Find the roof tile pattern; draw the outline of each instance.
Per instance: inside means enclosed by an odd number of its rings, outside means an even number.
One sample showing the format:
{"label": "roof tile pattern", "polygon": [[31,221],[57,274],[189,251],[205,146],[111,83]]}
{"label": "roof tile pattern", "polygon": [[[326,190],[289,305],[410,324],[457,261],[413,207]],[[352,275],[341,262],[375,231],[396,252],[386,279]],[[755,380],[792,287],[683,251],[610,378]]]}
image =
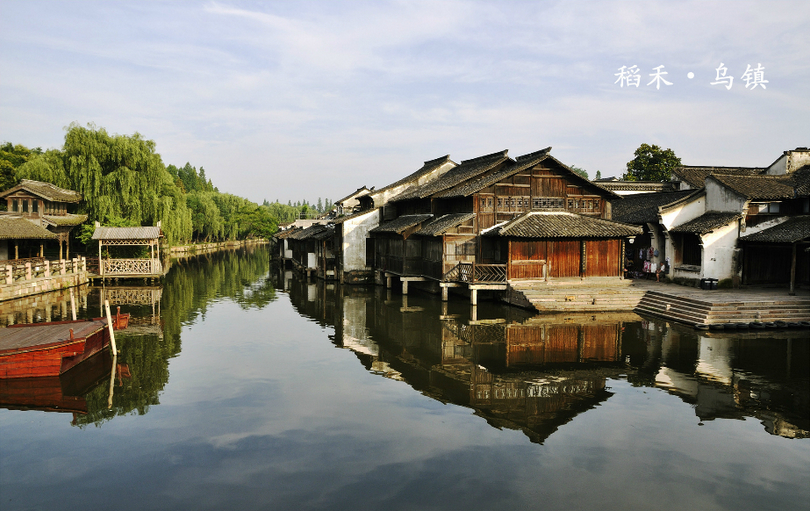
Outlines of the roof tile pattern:
{"label": "roof tile pattern", "polygon": [[295,240],[303,240],[317,238],[315,237],[322,234],[327,230],[327,226],[320,224],[314,224],[312,226],[298,230],[288,236],[288,239]]}
{"label": "roof tile pattern", "polygon": [[21,217],[4,215],[0,215],[0,239],[54,239],[58,238],[55,234],[40,226],[28,220]]}
{"label": "roof tile pattern", "polygon": [[501,226],[488,231],[485,235],[527,238],[613,238],[641,235],[643,231],[640,227],[603,219],[584,216],[566,212],[528,212]]}
{"label": "roof tile pattern", "polygon": [[665,206],[679,200],[693,193],[693,190],[682,191],[663,193],[649,193],[629,195],[620,200],[612,201],[612,219],[616,221],[633,224],[658,223],[658,207]]}
{"label": "roof tile pattern", "polygon": [[57,226],[76,226],[86,221],[89,215],[81,214],[67,214],[65,215],[43,215],[42,218],[50,224]]}
{"label": "roof tile pattern", "polygon": [[431,221],[426,224],[418,231],[414,234],[429,236],[439,236],[443,234],[448,230],[474,218],[476,213],[456,213],[444,215]]}
{"label": "roof tile pattern", "polygon": [[416,181],[421,177],[439,168],[446,163],[453,163],[450,159],[449,154],[435,159],[424,162],[424,165],[417,171],[407,176],[376,191],[377,193],[383,191],[405,184],[412,181]]}
{"label": "roof tile pattern", "polygon": [[672,179],[683,181],[687,183],[694,188],[700,188],[704,186],[706,177],[713,174],[736,175],[745,176],[758,175],[764,172],[766,168],[740,167],[682,166],[672,170]]}
{"label": "roof tile pattern", "polygon": [[413,227],[432,218],[433,214],[423,214],[419,215],[403,215],[389,222],[384,223],[370,230],[371,233],[391,233],[400,234],[409,228]]}
{"label": "roof tile pattern", "polygon": [[81,201],[81,194],[75,191],[58,187],[50,183],[32,180],[23,179],[18,185],[3,192],[0,197],[4,197],[19,190],[24,190],[53,202],[58,202],[77,203]]}
{"label": "roof tile pattern", "polygon": [[501,180],[509,177],[522,171],[530,168],[546,159],[551,148],[549,148],[522,156],[497,171],[470,179],[436,195],[437,198],[447,198],[468,196]]}
{"label": "roof tile pattern", "polygon": [[100,226],[95,229],[92,238],[94,240],[147,240],[156,239],[162,236],[160,228],[155,226],[129,227],[110,227]]}
{"label": "roof tile pattern", "polygon": [[670,232],[675,232],[701,234],[705,234],[713,231],[717,229],[728,225],[733,221],[740,219],[742,215],[738,213],[728,212],[708,212],[692,220],[669,229]]}
{"label": "roof tile pattern", "polygon": [[392,201],[400,201],[404,200],[425,198],[438,193],[449,189],[476,177],[494,168],[509,159],[507,155],[507,150],[479,157],[474,159],[462,161],[460,165],[448,171],[441,177],[422,186],[412,188],[393,198]]}
{"label": "roof tile pattern", "polygon": [[793,243],[804,240],[810,240],[810,216],[805,215],[790,218],[786,221],[773,227],[748,235],[740,237],[740,240],[744,242],[775,243]]}
{"label": "roof tile pattern", "polygon": [[743,176],[733,175],[713,174],[711,179],[714,179],[726,187],[749,199],[772,200],[789,199],[793,198],[795,194],[794,189],[793,176],[788,175],[780,176],[761,175],[755,176]]}

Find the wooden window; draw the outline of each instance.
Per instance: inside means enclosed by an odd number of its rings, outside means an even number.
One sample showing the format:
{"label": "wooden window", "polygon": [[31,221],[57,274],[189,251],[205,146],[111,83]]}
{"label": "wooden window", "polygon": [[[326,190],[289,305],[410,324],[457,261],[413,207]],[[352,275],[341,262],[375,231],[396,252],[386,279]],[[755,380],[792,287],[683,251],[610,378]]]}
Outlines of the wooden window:
{"label": "wooden window", "polygon": [[682,252],[682,263],[689,265],[701,265],[701,249],[699,237],[694,234],[684,234],[682,244],[683,249]]}

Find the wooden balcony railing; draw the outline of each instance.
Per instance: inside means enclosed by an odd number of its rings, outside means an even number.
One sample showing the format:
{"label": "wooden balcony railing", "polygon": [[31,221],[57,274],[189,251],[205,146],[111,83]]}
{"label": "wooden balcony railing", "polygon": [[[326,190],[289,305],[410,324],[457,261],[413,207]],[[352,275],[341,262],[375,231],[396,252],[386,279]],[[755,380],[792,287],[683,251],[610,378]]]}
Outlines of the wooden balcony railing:
{"label": "wooden balcony railing", "polygon": [[480,283],[505,283],[507,280],[507,265],[503,264],[460,263],[445,274],[442,280],[448,282],[462,282],[471,284]]}

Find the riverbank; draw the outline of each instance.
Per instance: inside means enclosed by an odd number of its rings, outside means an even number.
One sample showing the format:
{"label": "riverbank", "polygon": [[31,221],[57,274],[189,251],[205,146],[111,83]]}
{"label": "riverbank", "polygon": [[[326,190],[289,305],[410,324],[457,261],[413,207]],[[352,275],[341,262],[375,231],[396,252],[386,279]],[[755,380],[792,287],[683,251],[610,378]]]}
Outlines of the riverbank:
{"label": "riverbank", "polygon": [[249,240],[243,240],[208,243],[202,243],[170,247],[168,250],[170,257],[180,257],[191,256],[206,253],[210,253],[222,250],[231,250],[247,246],[256,245],[269,244],[269,241],[265,239],[253,239]]}

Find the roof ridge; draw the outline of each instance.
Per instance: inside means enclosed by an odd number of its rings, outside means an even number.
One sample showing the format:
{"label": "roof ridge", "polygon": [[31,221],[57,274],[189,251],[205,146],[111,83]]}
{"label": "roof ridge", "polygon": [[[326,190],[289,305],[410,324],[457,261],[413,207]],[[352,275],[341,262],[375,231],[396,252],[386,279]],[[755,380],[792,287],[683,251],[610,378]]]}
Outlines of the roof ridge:
{"label": "roof ridge", "polygon": [[528,159],[546,155],[551,151],[552,147],[548,146],[546,148],[533,152],[522,155],[515,158],[517,162]]}
{"label": "roof ridge", "polygon": [[462,160],[461,164],[473,163],[489,159],[498,158],[508,158],[508,149],[505,150],[485,155],[470,159],[466,160]]}

